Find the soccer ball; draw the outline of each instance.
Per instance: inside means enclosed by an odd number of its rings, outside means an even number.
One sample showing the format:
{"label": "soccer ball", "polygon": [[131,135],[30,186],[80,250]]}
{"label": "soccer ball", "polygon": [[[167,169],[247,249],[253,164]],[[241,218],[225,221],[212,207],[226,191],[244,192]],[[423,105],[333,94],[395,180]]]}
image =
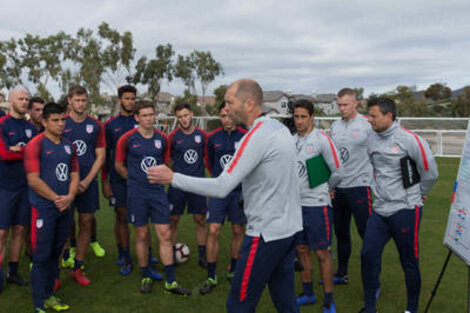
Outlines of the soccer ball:
{"label": "soccer ball", "polygon": [[190,256],[190,250],[188,246],[186,244],[182,243],[176,243],[175,248],[175,262],[178,264],[182,264],[188,261]]}

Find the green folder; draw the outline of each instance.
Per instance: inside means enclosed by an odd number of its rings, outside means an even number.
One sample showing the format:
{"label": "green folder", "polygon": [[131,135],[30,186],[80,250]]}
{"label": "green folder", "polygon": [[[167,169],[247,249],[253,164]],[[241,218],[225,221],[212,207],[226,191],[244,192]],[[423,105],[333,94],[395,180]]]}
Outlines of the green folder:
{"label": "green folder", "polygon": [[310,188],[313,188],[328,181],[331,175],[331,171],[321,155],[311,158],[306,161],[307,171],[309,180],[309,184]]}

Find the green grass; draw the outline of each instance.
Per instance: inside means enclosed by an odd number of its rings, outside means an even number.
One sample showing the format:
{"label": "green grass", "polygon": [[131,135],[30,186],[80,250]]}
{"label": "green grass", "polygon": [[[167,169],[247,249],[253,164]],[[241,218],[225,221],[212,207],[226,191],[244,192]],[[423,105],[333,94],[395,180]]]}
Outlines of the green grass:
{"label": "green grass", "polygon": [[[192,256],[187,264],[176,268],[177,279],[183,285],[193,290],[194,296],[184,298],[163,294],[161,283],[155,282],[153,292],[149,295],[141,295],[138,288],[140,280],[139,270],[135,269],[129,277],[123,277],[118,274],[118,267],[114,265],[116,251],[113,231],[114,211],[103,198],[101,208],[98,214],[98,239],[108,252],[103,259],[96,258],[90,250],[85,260],[87,274],[93,283],[87,287],[79,286],[69,278],[70,270],[63,270],[61,274],[63,287],[57,295],[71,305],[71,312],[208,312],[224,312],[226,299],[230,285],[223,279],[225,267],[229,262],[229,227],[224,227],[221,237],[220,255],[218,265],[219,286],[210,295],[202,296],[196,292],[206,278],[206,272],[197,265],[197,251],[194,226],[191,216],[184,216],[179,227],[179,241],[187,243],[192,250]],[[450,197],[459,164],[459,159],[438,159],[440,177],[429,196],[425,205],[420,234],[420,262],[422,278],[422,288],[419,312],[423,312],[447,254],[447,249],[442,245],[450,204]],[[382,296],[378,302],[379,312],[404,312],[406,301],[404,278],[393,241],[390,241],[383,253],[381,282]],[[467,300],[467,272],[466,265],[453,255],[431,308],[431,312],[465,312]],[[338,286],[335,290],[335,299],[339,312],[357,312],[362,305],[362,289],[359,258],[361,241],[353,229],[353,253],[350,264],[350,285]],[[31,288],[6,285],[0,299],[0,312],[32,312]],[[256,310],[261,313],[275,312],[266,290]],[[302,312],[322,312],[319,305],[300,308]],[[26,277],[28,261],[24,257],[20,264],[20,273]],[[315,290],[321,300],[321,287],[316,284]],[[301,288],[300,281],[297,276],[296,288],[299,292]],[[154,247],[157,242],[153,233]]]}

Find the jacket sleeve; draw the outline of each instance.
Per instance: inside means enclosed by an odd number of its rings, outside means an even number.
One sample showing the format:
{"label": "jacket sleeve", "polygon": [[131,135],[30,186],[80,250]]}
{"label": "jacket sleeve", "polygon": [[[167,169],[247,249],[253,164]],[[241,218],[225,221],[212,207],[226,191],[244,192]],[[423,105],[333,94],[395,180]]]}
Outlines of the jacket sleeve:
{"label": "jacket sleeve", "polygon": [[411,138],[407,148],[408,150],[409,157],[415,161],[420,177],[421,181],[420,183],[421,193],[424,197],[431,189],[434,183],[438,176],[438,172],[437,167],[435,160],[428,143],[419,136],[415,134],[413,134],[415,138]]}
{"label": "jacket sleeve", "polygon": [[229,164],[217,178],[200,178],[184,175],[179,173],[175,173],[172,182],[172,186],[183,190],[189,192],[195,193],[200,195],[218,198],[224,198],[258,165],[263,158],[265,151],[266,142],[270,142],[269,138],[263,138],[256,133],[258,128],[263,123],[260,122],[247,134],[235,152],[234,156]]}

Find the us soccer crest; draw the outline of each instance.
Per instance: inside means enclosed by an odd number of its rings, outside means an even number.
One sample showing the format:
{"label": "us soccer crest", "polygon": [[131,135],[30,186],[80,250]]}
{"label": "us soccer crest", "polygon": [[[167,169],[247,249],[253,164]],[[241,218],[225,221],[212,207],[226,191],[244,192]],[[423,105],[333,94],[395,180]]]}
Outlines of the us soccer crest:
{"label": "us soccer crest", "polygon": [[70,155],[71,153],[71,147],[69,145],[65,145],[67,146],[64,146],[65,152]]}
{"label": "us soccer crest", "polygon": [[314,150],[313,144],[307,144],[306,147],[306,152],[308,153],[312,153]]}
{"label": "us soccer crest", "polygon": [[201,136],[199,135],[195,135],[195,142],[197,143],[201,143]]}
{"label": "us soccer crest", "polygon": [[93,131],[93,125],[91,124],[87,124],[86,127],[86,132],[88,133],[92,133]]}
{"label": "us soccer crest", "polygon": [[32,134],[32,133],[31,129],[27,129],[26,128],[25,133],[28,138],[31,138]]}
{"label": "us soccer crest", "polygon": [[155,142],[155,147],[158,149],[160,149],[162,145],[161,142],[161,140],[155,140],[154,144]]}
{"label": "us soccer crest", "polygon": [[43,219],[37,219],[36,222],[36,228],[38,229],[42,228],[43,224]]}

